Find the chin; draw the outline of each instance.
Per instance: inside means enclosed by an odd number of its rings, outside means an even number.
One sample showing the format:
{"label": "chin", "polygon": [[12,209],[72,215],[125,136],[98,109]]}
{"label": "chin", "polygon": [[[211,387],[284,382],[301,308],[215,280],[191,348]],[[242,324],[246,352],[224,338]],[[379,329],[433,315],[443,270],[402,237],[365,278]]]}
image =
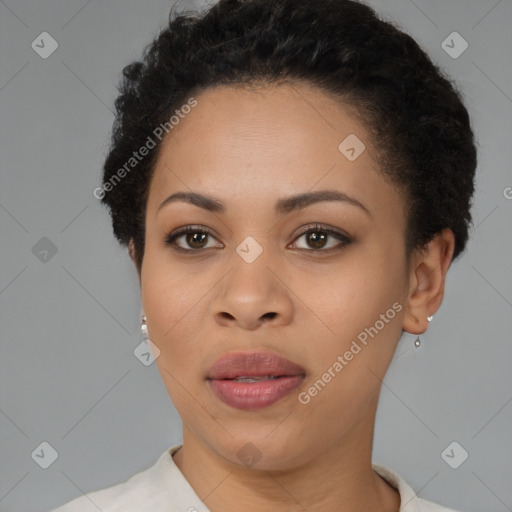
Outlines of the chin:
{"label": "chin", "polygon": [[210,445],[215,452],[226,461],[239,467],[254,470],[276,471],[293,469],[307,462],[309,459],[303,443],[297,437],[290,434],[286,440],[282,435],[278,437],[268,436],[266,430],[260,431],[251,435],[245,430],[245,435],[238,437],[229,437]]}

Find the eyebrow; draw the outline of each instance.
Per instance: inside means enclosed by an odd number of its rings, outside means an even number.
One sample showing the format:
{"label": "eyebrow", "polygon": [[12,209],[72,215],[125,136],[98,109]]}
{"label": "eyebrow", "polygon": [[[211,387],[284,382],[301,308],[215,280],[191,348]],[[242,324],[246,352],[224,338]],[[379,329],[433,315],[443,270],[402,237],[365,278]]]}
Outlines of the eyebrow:
{"label": "eyebrow", "polygon": [[[336,190],[322,190],[318,191],[304,193],[280,199],[276,202],[274,210],[277,215],[286,215],[293,211],[300,210],[317,203],[326,201],[333,202],[343,202],[358,207],[371,217],[370,211],[358,200]],[[206,210],[211,212],[220,213],[225,213],[226,209],[222,201],[214,197],[193,192],[177,192],[166,198],[158,207],[157,212],[167,205],[174,202],[185,202]]]}

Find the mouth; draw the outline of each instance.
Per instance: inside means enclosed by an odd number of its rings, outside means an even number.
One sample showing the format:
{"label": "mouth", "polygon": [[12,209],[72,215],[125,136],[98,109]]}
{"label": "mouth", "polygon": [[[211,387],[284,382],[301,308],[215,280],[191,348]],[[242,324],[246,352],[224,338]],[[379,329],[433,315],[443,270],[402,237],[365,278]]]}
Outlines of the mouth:
{"label": "mouth", "polygon": [[260,409],[271,405],[282,399],[301,384],[305,378],[306,372],[303,367],[289,360],[268,352],[255,352],[245,353],[241,352],[226,355],[217,360],[210,369],[206,378],[215,396],[228,405],[237,409],[250,410]]}
{"label": "mouth", "polygon": [[268,375],[268,376],[259,377],[255,377],[243,376],[232,379],[222,379],[225,380],[230,380],[238,382],[257,382],[263,380],[270,380],[282,378],[283,376]]}

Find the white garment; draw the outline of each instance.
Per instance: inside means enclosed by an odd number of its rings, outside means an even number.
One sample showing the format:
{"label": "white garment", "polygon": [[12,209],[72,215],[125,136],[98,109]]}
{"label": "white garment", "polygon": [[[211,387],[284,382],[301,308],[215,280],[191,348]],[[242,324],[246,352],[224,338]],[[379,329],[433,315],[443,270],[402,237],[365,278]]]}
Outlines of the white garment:
{"label": "white garment", "polygon": [[[51,512],[110,512],[210,512],[206,505],[202,502],[174,462],[172,456],[182,445],[176,445],[163,453],[152,467],[138,473],[122,483],[81,496],[56,509]],[[401,499],[400,512],[457,512],[429,501],[417,497],[412,488],[395,472],[381,465],[373,464],[373,469],[388,482],[399,491]]]}

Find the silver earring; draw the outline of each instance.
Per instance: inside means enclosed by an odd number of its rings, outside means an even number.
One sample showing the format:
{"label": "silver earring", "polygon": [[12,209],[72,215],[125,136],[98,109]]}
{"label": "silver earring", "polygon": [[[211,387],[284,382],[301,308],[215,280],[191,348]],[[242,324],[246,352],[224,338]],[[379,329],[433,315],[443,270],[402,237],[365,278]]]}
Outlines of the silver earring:
{"label": "silver earring", "polygon": [[427,317],[428,322],[431,322],[433,318],[433,316],[428,316],[430,317]]}
{"label": "silver earring", "polygon": [[141,331],[144,338],[147,339],[148,337],[147,321],[147,317],[144,315],[142,315],[141,324]]}

